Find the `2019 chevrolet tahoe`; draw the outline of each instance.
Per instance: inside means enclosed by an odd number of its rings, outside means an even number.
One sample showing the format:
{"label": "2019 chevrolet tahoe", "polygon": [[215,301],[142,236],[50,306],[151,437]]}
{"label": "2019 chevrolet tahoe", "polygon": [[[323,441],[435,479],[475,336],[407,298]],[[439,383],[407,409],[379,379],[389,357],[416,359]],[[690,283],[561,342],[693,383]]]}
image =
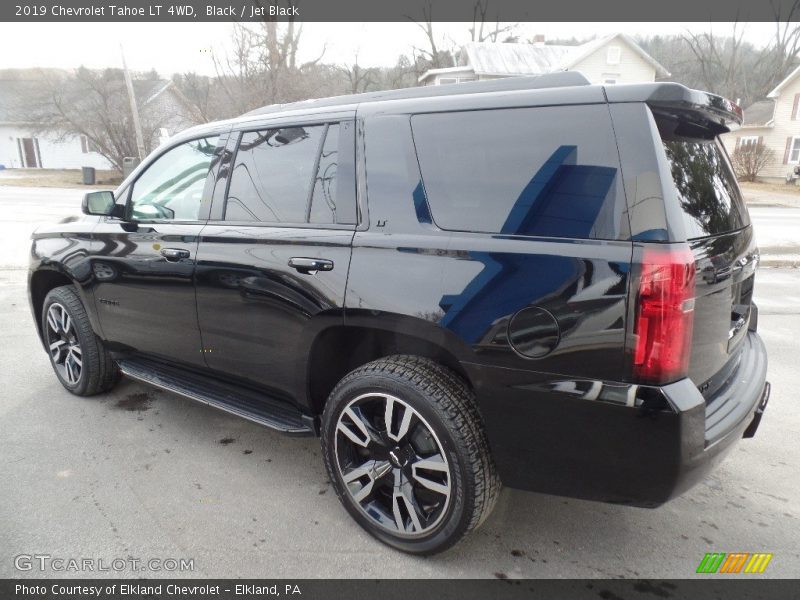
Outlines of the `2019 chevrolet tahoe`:
{"label": "2019 chevrolet tahoe", "polygon": [[766,351],[756,331],[759,313],[752,299],[758,253],[746,207],[719,137],[742,123],[741,109],[723,98],[670,83],[599,86],[574,73],[372,93],[267,107],[235,119],[194,127],[154,151],[114,192],[90,192],[83,201],[84,216],[39,229],[33,235],[28,293],[42,343],[63,386],[76,395],[110,391],[121,374],[198,400],[291,435],[320,435],[325,462],[337,494],[349,514],[376,538],[401,550],[423,554],[443,551],[479,525],[492,510],[500,485],[561,495],[648,507],[660,505],[700,480],[738,439],[754,435],[769,395]]}

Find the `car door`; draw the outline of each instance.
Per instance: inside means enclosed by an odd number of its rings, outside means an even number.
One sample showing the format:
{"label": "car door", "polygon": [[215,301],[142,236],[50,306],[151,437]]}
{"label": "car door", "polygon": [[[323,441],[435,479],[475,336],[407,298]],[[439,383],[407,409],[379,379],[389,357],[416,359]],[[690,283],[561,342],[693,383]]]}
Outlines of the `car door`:
{"label": "car door", "polygon": [[118,204],[124,205],[124,218],[106,218],[94,231],[92,266],[96,307],[104,337],[112,348],[146,354],[159,358],[204,366],[196,309],[193,279],[199,234],[207,218],[213,186],[213,165],[225,141],[218,132],[177,144],[156,155],[118,197]]}
{"label": "car door", "polygon": [[278,397],[292,399],[300,393],[309,345],[318,331],[332,324],[343,324],[344,295],[356,220],[355,179],[355,128],[352,118],[330,117],[303,123],[273,122],[231,134],[230,148],[236,147],[230,166],[223,166],[215,188],[211,219],[204,230],[199,244],[196,276],[198,313],[206,361],[212,370],[271,389]]}

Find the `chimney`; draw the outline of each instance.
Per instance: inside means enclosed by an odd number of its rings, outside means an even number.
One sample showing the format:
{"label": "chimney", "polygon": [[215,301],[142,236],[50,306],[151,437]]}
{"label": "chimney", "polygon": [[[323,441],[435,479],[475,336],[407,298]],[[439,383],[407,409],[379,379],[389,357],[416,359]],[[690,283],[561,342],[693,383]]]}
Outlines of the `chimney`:
{"label": "chimney", "polygon": [[540,46],[546,45],[545,44],[545,35],[543,34],[535,34],[533,38],[533,45]]}

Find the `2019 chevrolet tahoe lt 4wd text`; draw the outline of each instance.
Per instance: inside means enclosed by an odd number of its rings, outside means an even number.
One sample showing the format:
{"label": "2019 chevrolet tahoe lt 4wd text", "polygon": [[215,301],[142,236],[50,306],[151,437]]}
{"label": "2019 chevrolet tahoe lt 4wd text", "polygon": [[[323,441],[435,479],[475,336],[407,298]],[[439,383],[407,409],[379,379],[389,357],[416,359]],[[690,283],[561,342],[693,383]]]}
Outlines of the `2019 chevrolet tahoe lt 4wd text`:
{"label": "2019 chevrolet tahoe lt 4wd text", "polygon": [[87,193],[82,216],[34,232],[28,293],[41,340],[62,385],[78,396],[109,391],[121,374],[193,398],[289,434],[320,435],[326,467],[343,506],[373,536],[401,550],[423,554],[444,550],[480,524],[490,512],[501,486],[646,507],[656,507],[698,482],[739,438],[753,436],[769,397],[766,351],[758,335],[752,284],[759,257],[746,207],[718,136],[741,124],[741,109],[720,97],[668,83],[596,86],[575,72],[543,76],[383,92],[266,107],[239,118],[189,129],[152,153],[114,192]]}

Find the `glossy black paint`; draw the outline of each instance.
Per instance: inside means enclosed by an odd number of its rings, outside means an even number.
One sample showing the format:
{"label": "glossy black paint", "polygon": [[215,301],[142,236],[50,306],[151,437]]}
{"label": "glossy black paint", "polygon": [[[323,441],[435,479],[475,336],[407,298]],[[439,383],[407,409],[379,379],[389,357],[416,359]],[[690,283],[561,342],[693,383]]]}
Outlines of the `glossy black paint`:
{"label": "glossy black paint", "polygon": [[[92,235],[93,256],[91,263],[96,311],[106,340],[112,348],[145,353],[171,360],[198,365],[204,364],[200,334],[198,329],[193,277],[201,224],[141,223],[128,232],[124,223],[108,221],[98,224]],[[171,261],[160,252],[165,248],[185,250],[189,257]]]}
{"label": "glossy black paint", "polygon": [[[233,394],[254,390],[311,418],[319,414],[330,391],[341,377],[364,362],[397,352],[421,354],[442,362],[464,377],[474,389],[502,479],[507,486],[651,507],[666,501],[706,472],[746,427],[761,399],[766,366],[765,352],[754,331],[757,313],[749,302],[757,255],[750,226],[724,236],[690,241],[698,264],[695,334],[690,377],[661,387],[638,386],[631,378],[629,349],[642,249],[646,244],[688,241],[653,113],[676,115],[683,99],[694,103],[693,124],[713,131],[727,122],[726,109],[679,86],[658,92],[657,86],[616,86],[612,94],[601,86],[543,87],[516,82],[465,87],[463,95],[450,91],[347,98],[289,106],[186,132],[173,143],[212,133],[222,134],[196,222],[136,222],[127,217],[88,217],[36,232],[32,252],[30,296],[34,313],[45,289],[71,281],[76,284],[98,335],[121,356],[145,356],[216,380]],[[548,152],[558,169],[532,168],[530,185],[495,234],[442,229],[436,221],[414,144],[412,114],[555,106],[570,109],[563,118],[579,119],[588,146],[554,140]],[[233,223],[224,221],[224,206],[239,130],[320,124],[355,118],[357,134],[353,156],[341,158],[351,174],[360,218],[355,226]],[[593,239],[579,239],[574,227],[546,237],[537,225],[538,184],[566,193],[552,173],[586,174],[582,167],[602,169],[605,202],[591,215]],[[748,377],[753,384],[739,401],[741,416],[712,447],[705,438],[705,409]],[[124,209],[130,186],[150,162],[149,158],[117,191],[117,203]],[[291,259],[315,259],[332,262],[332,269],[296,268]],[[731,342],[723,349],[711,341],[732,331]],[[185,252],[189,256],[163,256],[163,249]]]}
{"label": "glossy black paint", "polygon": [[[420,214],[419,205],[425,205],[425,194],[414,153],[408,116],[403,115],[376,116],[365,124],[366,167],[371,226],[368,231],[356,232],[346,303],[348,319],[357,316],[363,324],[367,314],[392,313],[402,322],[422,319],[432,328],[444,328],[458,339],[460,359],[493,365],[603,379],[618,379],[622,371],[628,273],[632,247],[630,242],[529,237],[516,235],[451,232],[440,229]],[[517,312],[530,307],[543,308],[557,320],[560,344],[547,355],[535,361],[516,353],[508,341],[508,322]],[[607,115],[605,124],[595,122],[599,137],[611,135]],[[386,278],[385,272],[402,273],[402,277]],[[381,286],[371,285],[379,279]]]}
{"label": "glossy black paint", "polygon": [[[198,316],[206,363],[213,370],[269,388],[272,393],[293,400],[305,384],[305,362],[297,358],[307,356],[311,342],[323,328],[343,323],[342,311],[353,232],[346,230],[232,225],[210,222],[203,231],[196,274]],[[306,257],[330,260],[334,264],[332,270],[303,274],[288,265],[292,257]]]}

